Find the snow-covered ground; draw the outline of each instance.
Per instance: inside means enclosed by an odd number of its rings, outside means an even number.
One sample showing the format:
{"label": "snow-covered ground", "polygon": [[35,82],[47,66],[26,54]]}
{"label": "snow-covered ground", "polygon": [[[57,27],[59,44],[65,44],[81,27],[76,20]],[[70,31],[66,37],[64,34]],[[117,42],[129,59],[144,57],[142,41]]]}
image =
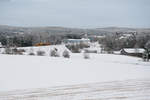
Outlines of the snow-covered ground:
{"label": "snow-covered ground", "polygon": [[31,89],[15,91],[7,92],[0,93],[0,100],[150,100],[150,80],[123,80],[125,81],[120,81],[104,82],[85,84],[72,85],[66,86],[62,86],[46,88]]}
{"label": "snow-covered ground", "polygon": [[[71,57],[68,59],[69,58],[57,57],[50,57],[49,54],[50,50],[54,48],[54,47],[57,48],[60,54],[61,55],[63,51],[67,49],[64,45],[60,45],[56,46],[32,47],[33,50],[36,54],[36,51],[41,50],[46,52],[46,56],[31,56],[27,55],[30,51],[31,47],[24,48],[26,51],[26,55],[12,55],[8,55],[0,54],[0,91],[1,93],[9,91],[14,91],[18,90],[27,89],[42,88],[58,86],[70,85],[83,84],[87,83],[88,84],[98,82],[120,81],[129,80],[129,79],[140,80],[150,80],[150,62],[144,62],[139,58],[119,55],[107,54],[90,54],[90,59],[84,59],[82,53],[72,53],[70,52]],[[40,100],[48,100],[46,99],[37,99]],[[11,99],[14,100],[16,99]]]}
{"label": "snow-covered ground", "polygon": [[[83,59],[83,55],[79,53],[75,54],[71,53],[71,57],[70,59],[66,59],[62,57],[55,58],[53,57],[48,56],[48,52],[47,51],[47,56],[38,56],[16,55],[5,55],[1,54],[0,57],[0,91],[8,91],[20,89],[36,88],[45,87],[58,86],[75,84],[88,83],[98,82],[109,81],[120,80],[133,79],[137,79],[150,78],[150,63],[148,62],[143,62],[140,58],[124,56],[119,55],[103,54],[90,54],[90,59]],[[61,53],[66,49],[64,46],[60,45],[59,46],[43,47],[35,47],[34,46],[33,51],[42,50],[46,51],[52,49],[50,48],[56,47],[59,51]],[[23,48],[27,51],[31,49],[30,47],[26,48]]]}

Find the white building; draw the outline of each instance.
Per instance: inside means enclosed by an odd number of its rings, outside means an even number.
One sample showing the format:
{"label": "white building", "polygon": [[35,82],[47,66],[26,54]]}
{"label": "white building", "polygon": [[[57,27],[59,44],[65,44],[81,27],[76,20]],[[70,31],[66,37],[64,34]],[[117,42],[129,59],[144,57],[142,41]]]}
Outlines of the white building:
{"label": "white building", "polygon": [[83,38],[81,39],[67,39],[63,40],[63,43],[66,44],[80,44],[81,43],[86,44],[90,44],[90,39]]}

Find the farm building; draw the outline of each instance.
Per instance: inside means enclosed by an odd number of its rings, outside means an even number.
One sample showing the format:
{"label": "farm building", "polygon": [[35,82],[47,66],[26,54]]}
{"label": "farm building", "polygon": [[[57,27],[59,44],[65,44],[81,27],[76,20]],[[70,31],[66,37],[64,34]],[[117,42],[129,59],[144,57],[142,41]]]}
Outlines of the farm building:
{"label": "farm building", "polygon": [[120,54],[125,55],[133,56],[142,57],[143,53],[144,53],[145,49],[141,48],[124,48],[120,50]]}

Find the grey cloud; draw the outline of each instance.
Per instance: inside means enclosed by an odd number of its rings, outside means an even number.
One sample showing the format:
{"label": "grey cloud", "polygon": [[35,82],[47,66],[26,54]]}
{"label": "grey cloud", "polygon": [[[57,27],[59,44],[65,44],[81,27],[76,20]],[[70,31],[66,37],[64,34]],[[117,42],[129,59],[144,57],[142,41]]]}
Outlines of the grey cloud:
{"label": "grey cloud", "polygon": [[56,26],[75,27],[105,27],[110,26],[141,27],[150,27],[150,21],[149,23],[150,13],[149,14],[150,6],[150,0],[12,0],[11,2],[7,3],[1,3],[0,10],[1,13],[0,18],[0,24],[19,26]]}

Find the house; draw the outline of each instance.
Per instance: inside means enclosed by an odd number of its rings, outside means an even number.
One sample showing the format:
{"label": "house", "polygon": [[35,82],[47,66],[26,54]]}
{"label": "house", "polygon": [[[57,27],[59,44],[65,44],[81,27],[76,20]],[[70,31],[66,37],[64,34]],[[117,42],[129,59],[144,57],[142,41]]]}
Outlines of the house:
{"label": "house", "polygon": [[67,39],[63,40],[63,44],[68,44],[66,45],[71,44],[81,44],[79,43],[88,44],[86,45],[90,44],[90,39],[84,38],[80,39]]}
{"label": "house", "polygon": [[142,56],[145,51],[145,49],[141,48],[124,48],[120,50],[120,54],[125,55],[133,56],[142,57]]}

